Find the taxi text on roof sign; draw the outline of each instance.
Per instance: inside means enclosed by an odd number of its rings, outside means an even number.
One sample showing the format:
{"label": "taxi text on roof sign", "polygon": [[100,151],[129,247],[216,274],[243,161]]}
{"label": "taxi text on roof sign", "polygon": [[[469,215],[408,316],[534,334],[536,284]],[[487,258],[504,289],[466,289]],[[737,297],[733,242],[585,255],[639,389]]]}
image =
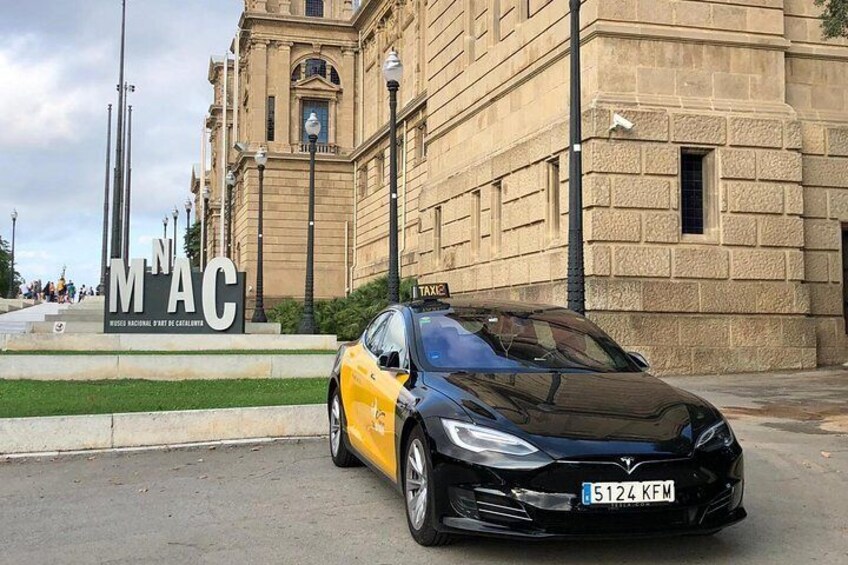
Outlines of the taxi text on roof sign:
{"label": "taxi text on roof sign", "polygon": [[412,290],[413,300],[422,300],[446,298],[450,298],[449,288],[447,283],[434,283],[430,284],[422,284],[414,286]]}

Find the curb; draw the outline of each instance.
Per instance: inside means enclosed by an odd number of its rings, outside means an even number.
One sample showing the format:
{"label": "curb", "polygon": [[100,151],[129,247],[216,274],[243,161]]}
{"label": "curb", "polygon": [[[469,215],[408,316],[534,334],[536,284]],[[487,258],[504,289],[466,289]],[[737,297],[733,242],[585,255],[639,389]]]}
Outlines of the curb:
{"label": "curb", "polygon": [[330,353],[308,354],[281,354],[252,355],[236,354],[195,355],[188,354],[142,355],[104,354],[100,355],[66,355],[36,354],[0,355],[0,379],[61,380],[95,380],[128,379],[169,380],[309,378],[331,373],[335,355]]}
{"label": "curb", "polygon": [[122,448],[143,448],[215,442],[250,440],[270,438],[306,438],[324,435],[327,431],[327,414],[324,404],[308,405],[256,407],[177,411],[0,419],[0,456],[51,454],[62,452],[117,449]]}

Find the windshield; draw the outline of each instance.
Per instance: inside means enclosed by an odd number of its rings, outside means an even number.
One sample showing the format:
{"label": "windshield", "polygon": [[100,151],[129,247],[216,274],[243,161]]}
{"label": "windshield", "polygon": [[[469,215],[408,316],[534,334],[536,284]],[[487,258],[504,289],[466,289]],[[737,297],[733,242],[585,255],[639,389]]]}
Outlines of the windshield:
{"label": "windshield", "polygon": [[492,372],[577,370],[599,372],[629,372],[637,370],[620,347],[591,323],[559,308],[524,312],[514,312],[463,307],[444,311],[416,314],[415,319],[424,358],[435,370],[458,372]]}

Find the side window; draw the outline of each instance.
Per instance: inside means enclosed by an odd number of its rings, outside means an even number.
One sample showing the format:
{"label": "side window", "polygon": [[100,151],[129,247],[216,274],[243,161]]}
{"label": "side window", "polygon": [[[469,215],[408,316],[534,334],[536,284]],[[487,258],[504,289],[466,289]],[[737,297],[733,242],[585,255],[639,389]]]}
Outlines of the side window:
{"label": "side window", "polygon": [[375,355],[379,355],[379,348],[384,330],[391,313],[383,313],[374,320],[365,332],[364,341],[364,346]]}
{"label": "side window", "polygon": [[400,367],[404,368],[408,367],[408,350],[406,336],[405,322],[402,314],[397,312],[392,314],[389,320],[382,340],[381,353],[398,352],[400,359]]}

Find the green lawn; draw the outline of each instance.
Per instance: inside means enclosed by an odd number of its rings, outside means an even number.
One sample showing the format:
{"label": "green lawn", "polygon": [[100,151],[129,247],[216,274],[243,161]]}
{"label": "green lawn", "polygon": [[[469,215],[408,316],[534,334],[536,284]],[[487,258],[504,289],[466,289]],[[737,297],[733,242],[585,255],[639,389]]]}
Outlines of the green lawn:
{"label": "green lawn", "polygon": [[161,381],[134,380],[62,381],[0,380],[0,418],[177,410],[282,405],[317,404],[326,402],[327,378],[300,378],[296,379],[252,379]]}

